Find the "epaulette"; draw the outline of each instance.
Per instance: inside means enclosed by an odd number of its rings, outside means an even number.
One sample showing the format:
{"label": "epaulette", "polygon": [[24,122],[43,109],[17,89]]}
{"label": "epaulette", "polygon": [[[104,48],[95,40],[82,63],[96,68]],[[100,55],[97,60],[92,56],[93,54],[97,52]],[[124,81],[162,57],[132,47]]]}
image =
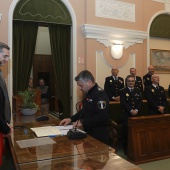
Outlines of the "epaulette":
{"label": "epaulette", "polygon": [[102,91],[104,90],[100,87],[98,87],[98,91]]}

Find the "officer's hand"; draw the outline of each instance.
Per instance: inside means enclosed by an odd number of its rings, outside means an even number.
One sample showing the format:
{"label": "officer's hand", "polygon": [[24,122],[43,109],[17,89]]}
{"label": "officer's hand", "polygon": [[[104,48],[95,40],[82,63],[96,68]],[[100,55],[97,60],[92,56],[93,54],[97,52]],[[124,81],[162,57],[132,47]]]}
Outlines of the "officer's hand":
{"label": "officer's hand", "polygon": [[7,134],[3,134],[3,137],[9,137],[13,131],[13,127],[10,126],[11,125],[7,123],[8,127],[9,125],[10,130],[11,131]]}
{"label": "officer's hand", "polygon": [[159,106],[158,109],[159,112],[164,113],[164,107],[163,106]]}
{"label": "officer's hand", "polygon": [[74,122],[73,124],[74,128],[75,126],[81,129],[82,129],[82,125],[79,119],[78,121]]}
{"label": "officer's hand", "polygon": [[70,118],[66,118],[64,119],[60,122],[59,126],[64,125],[64,126],[68,125],[71,121],[71,119]]}
{"label": "officer's hand", "polygon": [[119,102],[120,100],[120,96],[116,96],[118,97],[114,97],[114,100]]}
{"label": "officer's hand", "polygon": [[131,110],[130,114],[131,112],[131,116],[132,114],[134,116],[138,114],[139,113],[135,110]]}

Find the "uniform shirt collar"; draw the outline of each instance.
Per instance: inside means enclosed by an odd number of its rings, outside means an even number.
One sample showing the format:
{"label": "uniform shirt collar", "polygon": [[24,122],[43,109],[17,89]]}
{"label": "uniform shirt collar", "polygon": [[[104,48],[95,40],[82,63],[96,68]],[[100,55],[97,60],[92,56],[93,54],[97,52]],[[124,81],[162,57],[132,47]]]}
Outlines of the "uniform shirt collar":
{"label": "uniform shirt collar", "polygon": [[128,87],[128,89],[131,90],[129,91],[134,90],[134,86],[133,88]]}
{"label": "uniform shirt collar", "polygon": [[112,76],[115,81],[115,78],[119,79],[118,78],[118,76]]}
{"label": "uniform shirt collar", "polygon": [[159,85],[152,84],[156,89],[158,86]]}
{"label": "uniform shirt collar", "polygon": [[99,86],[98,85],[96,82],[95,84],[88,92],[88,94],[91,94],[94,90],[95,89]]}

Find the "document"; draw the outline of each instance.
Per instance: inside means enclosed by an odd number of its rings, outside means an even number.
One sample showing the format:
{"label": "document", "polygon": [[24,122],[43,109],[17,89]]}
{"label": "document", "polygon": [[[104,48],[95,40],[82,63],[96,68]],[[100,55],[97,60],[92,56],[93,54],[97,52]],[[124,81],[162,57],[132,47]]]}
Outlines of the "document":
{"label": "document", "polygon": [[40,138],[28,139],[24,140],[16,141],[20,147],[20,148],[24,148],[38,146],[51,144],[55,144],[56,142],[51,139],[47,137],[42,137],[44,138]]}
{"label": "document", "polygon": [[67,135],[67,132],[74,127],[72,126],[74,125],[69,125],[65,126],[55,126],[55,128],[59,130],[62,135]]}
{"label": "document", "polygon": [[53,137],[57,136],[62,135],[60,131],[56,128],[53,126],[45,126],[47,127],[42,127],[30,128],[36,135],[38,137],[43,137],[48,136],[49,137]]}

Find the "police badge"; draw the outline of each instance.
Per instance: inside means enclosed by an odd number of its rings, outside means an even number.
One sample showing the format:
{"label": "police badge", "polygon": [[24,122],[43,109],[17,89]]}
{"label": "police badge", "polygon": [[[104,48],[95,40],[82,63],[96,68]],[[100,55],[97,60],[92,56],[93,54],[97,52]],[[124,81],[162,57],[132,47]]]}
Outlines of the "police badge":
{"label": "police badge", "polygon": [[127,92],[126,94],[127,98],[129,95]]}
{"label": "police badge", "polygon": [[154,92],[154,89],[150,90],[153,92]]}
{"label": "police badge", "polygon": [[97,104],[99,109],[105,109],[106,107],[106,101],[98,101]]}

